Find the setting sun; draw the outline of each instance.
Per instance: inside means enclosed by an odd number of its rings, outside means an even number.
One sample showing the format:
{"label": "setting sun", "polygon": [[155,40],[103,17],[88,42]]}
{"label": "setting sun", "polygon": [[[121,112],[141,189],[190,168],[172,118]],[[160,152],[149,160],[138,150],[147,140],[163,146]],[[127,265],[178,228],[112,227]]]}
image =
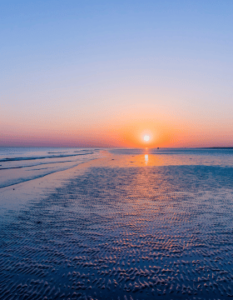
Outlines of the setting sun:
{"label": "setting sun", "polygon": [[145,135],[144,137],[144,141],[147,142],[150,140],[150,136],[149,135]]}

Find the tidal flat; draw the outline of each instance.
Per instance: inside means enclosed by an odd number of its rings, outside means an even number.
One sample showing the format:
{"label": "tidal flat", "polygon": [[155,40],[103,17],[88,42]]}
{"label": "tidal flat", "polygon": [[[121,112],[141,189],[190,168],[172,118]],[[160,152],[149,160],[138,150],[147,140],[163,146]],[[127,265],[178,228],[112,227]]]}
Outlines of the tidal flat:
{"label": "tidal flat", "polygon": [[[0,295],[0,299],[114,299],[118,300],[167,299],[227,299],[233,295],[233,150],[158,150],[154,151],[122,149],[118,150],[94,151],[78,152],[79,156],[63,156],[50,157],[34,160],[35,155],[29,160],[17,160],[17,168],[28,162],[20,169],[24,173],[16,176],[15,169],[15,160],[3,160],[0,164],[9,166],[0,170],[2,182],[13,183],[0,187]],[[51,165],[54,171],[46,169]],[[41,176],[32,176],[35,172]],[[40,159],[44,165],[38,164]],[[26,157],[17,155],[11,157]],[[7,181],[4,172],[8,174]]]}

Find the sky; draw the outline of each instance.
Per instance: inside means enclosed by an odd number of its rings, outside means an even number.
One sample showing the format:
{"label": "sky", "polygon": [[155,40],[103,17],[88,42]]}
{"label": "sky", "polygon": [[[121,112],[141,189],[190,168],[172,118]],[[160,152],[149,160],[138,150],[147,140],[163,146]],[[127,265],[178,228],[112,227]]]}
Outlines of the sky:
{"label": "sky", "polygon": [[[233,83],[233,0],[182,0],[158,0],[148,1],[128,0],[106,1],[48,0],[32,1],[0,0],[0,146],[124,147],[192,147],[233,146]],[[144,141],[145,134],[150,136],[149,142]]]}

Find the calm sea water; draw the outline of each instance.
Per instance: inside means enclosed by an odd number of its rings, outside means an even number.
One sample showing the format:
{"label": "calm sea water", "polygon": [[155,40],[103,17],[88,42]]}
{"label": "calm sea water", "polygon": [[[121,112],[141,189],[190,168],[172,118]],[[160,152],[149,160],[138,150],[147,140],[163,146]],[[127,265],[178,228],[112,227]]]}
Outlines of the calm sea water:
{"label": "calm sea water", "polygon": [[92,149],[68,148],[8,148],[0,147],[0,188],[1,188],[17,184],[26,181],[31,180],[74,167],[80,164],[89,160],[93,159],[98,152],[98,150]]}
{"label": "calm sea water", "polygon": [[[95,163],[81,174],[76,174],[61,186],[51,191],[42,198],[29,201],[19,209],[11,209],[0,219],[0,299],[156,299],[227,299],[233,295],[233,150],[174,150],[164,149],[148,151],[146,150],[112,149],[100,163]],[[9,171],[3,166],[27,166],[22,168],[37,168],[35,157],[45,155],[20,152],[10,156],[18,160],[6,160],[10,155],[2,155],[2,174]],[[85,155],[81,155],[81,150],[67,150],[70,155],[78,154],[80,156],[63,156],[64,150],[56,152],[56,158],[48,157],[39,160],[49,160],[48,165],[58,159],[70,161],[75,165],[84,157],[90,159],[96,155],[95,151],[91,154],[85,149]],[[32,157],[32,160],[19,160],[19,157]],[[55,155],[50,151],[46,150],[47,156]],[[59,161],[58,171],[63,163]],[[50,174],[46,179],[49,183]]]}

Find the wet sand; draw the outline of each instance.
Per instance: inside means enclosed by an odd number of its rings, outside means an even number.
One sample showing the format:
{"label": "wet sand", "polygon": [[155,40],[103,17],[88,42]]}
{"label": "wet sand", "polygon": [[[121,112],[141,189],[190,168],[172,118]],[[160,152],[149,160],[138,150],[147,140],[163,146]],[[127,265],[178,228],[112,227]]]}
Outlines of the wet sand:
{"label": "wet sand", "polygon": [[72,169],[20,184],[0,190],[1,206],[6,208],[2,211],[0,226],[0,299],[158,299],[225,299],[233,296],[233,251],[232,247],[233,217],[233,170],[231,166],[220,166],[218,161],[212,158],[189,156],[181,157],[152,155],[147,153],[139,155],[118,155],[104,152],[104,157],[80,165]]}

